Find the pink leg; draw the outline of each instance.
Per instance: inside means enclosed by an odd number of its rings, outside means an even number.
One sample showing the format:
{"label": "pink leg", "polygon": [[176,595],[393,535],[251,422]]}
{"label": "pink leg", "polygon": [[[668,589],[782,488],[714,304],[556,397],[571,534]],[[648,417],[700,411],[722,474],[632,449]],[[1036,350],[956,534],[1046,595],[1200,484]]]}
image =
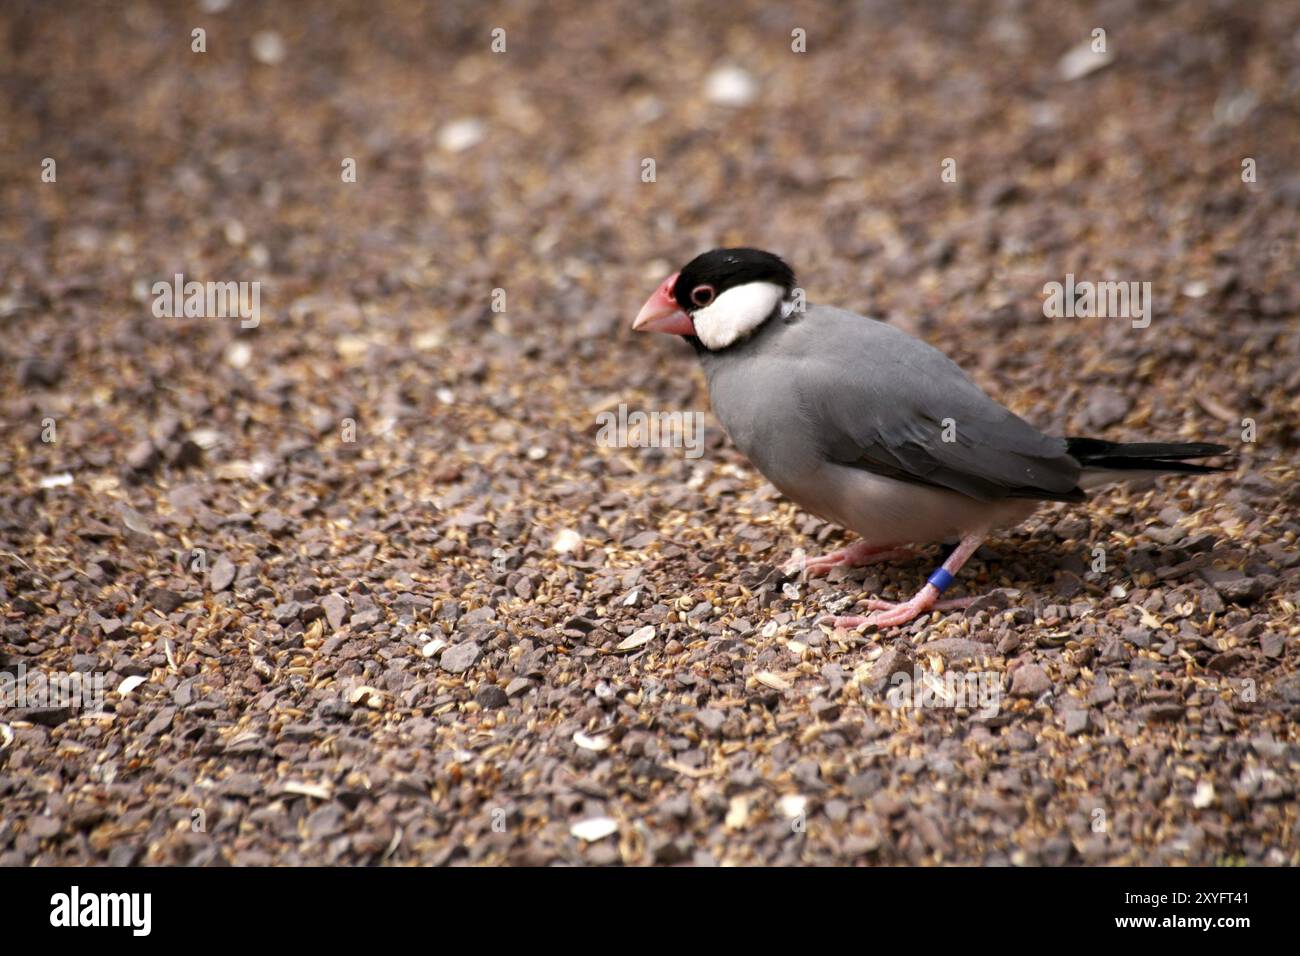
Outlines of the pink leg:
{"label": "pink leg", "polygon": [[784,570],[786,574],[804,573],[809,577],[824,575],[837,566],[858,567],[904,558],[911,556],[912,552],[907,549],[888,549],[874,548],[859,540],[844,548],[827,554],[813,557],[796,557],[786,564]]}
{"label": "pink leg", "polygon": [[873,613],[865,616],[833,616],[821,619],[836,628],[853,629],[867,624],[882,628],[903,625],[931,610],[942,610],[966,606],[975,599],[969,598],[939,602],[938,598],[946,586],[985,539],[985,535],[971,535],[963,538],[954,551],[920,591],[906,602],[894,603],[870,598],[866,604]]}

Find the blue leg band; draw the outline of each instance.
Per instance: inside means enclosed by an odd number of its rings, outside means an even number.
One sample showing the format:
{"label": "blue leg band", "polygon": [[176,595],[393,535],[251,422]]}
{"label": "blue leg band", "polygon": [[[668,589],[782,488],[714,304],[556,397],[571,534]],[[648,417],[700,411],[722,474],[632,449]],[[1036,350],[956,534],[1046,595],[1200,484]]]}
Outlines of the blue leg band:
{"label": "blue leg band", "polygon": [[942,567],[933,572],[928,579],[928,584],[933,585],[941,594],[954,582],[954,577]]}

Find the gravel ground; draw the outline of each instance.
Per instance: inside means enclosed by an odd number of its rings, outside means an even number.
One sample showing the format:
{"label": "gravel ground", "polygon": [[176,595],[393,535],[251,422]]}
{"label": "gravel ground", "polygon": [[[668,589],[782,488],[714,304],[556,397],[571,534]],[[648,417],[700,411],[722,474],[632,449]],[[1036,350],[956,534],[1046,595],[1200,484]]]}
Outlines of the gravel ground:
{"label": "gravel ground", "polygon": [[[1076,4],[880,2],[855,7],[643,3],[251,5],[134,3],[56,12],[44,2],[7,2],[0,13],[0,269],[3,449],[0,465],[0,655],[7,672],[73,672],[104,678],[103,708],[0,707],[0,864],[742,863],[1296,864],[1297,843],[1300,367],[1300,171],[1300,10],[1291,1]],[[814,622],[871,594],[910,595],[934,557],[806,583],[779,571],[793,549],[831,549],[847,539],[782,499],[741,459],[709,415],[704,451],[602,447],[595,416],[610,409],[708,410],[707,392],[687,346],[627,328],[654,284],[700,249],[739,242],[770,248],[793,262],[810,297],[883,317],[940,346],[1022,416],[1059,433],[1222,441],[1238,451],[1233,473],[1103,492],[1084,508],[1052,506],[980,551],[953,594],[993,592],[973,607],[882,634],[829,633]],[[1151,282],[1155,317],[1145,330],[1123,319],[1045,319],[1042,285],[1066,276]],[[260,281],[260,320],[154,316],[153,281]],[[952,698],[954,676],[977,681],[995,707]],[[919,702],[890,696],[899,672],[935,690]],[[1109,53],[1067,55],[1103,26]]]}

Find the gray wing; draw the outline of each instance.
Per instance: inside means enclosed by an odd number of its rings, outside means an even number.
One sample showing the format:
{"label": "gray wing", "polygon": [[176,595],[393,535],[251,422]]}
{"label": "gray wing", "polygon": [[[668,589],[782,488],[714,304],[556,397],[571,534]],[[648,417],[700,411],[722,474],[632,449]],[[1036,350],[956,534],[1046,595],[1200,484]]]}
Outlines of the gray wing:
{"label": "gray wing", "polygon": [[[946,488],[982,501],[1019,497],[1053,500],[1083,500],[1078,484],[1080,465],[1066,453],[1066,440],[1044,434],[986,395],[945,354],[887,324],[838,309],[819,307],[804,317],[802,333],[822,340],[822,350],[803,352],[802,361],[813,366],[800,376],[800,412],[820,430],[818,437],[824,453],[832,460],[896,478]],[[835,342],[835,349],[825,350],[825,342]]]}

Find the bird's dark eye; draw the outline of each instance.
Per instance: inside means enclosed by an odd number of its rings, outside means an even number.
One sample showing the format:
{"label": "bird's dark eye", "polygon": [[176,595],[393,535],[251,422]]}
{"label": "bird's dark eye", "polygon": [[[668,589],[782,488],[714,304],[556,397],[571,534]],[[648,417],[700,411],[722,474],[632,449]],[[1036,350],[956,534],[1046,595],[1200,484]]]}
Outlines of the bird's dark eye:
{"label": "bird's dark eye", "polygon": [[703,307],[709,305],[713,300],[715,296],[715,291],[712,286],[705,284],[694,288],[691,293],[691,299],[694,304],[699,307]]}

